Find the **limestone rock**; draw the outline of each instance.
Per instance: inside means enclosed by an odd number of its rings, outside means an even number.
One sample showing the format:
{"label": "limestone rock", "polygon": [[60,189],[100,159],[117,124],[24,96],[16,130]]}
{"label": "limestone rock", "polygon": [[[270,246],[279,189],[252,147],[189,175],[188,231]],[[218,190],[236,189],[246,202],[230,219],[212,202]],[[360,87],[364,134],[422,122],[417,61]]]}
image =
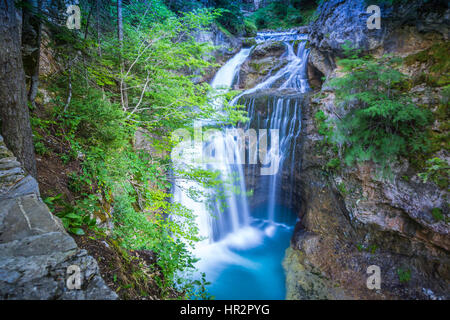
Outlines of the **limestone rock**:
{"label": "limestone rock", "polygon": [[450,10],[447,5],[446,1],[436,0],[429,1],[423,0],[409,1],[391,5],[380,5],[381,13],[381,29],[367,29],[367,20],[371,14],[366,12],[368,6],[367,2],[356,0],[331,0],[322,2],[318,9],[319,15],[315,22],[310,26],[310,37],[311,51],[309,63],[328,77],[335,66],[335,58],[342,55],[342,45],[349,41],[352,46],[365,51],[380,51],[380,54],[396,51],[401,52],[401,47],[408,47],[409,52],[416,47],[420,47],[427,43],[425,33],[432,33],[448,41],[449,34]]}
{"label": "limestone rock", "polygon": [[[65,231],[59,218],[53,215],[39,197],[39,192],[36,180],[25,173],[11,153],[6,148],[0,135],[0,148],[2,152],[0,156],[0,299],[118,299],[117,295],[107,287],[100,275],[97,263],[85,250],[80,250],[73,239]],[[77,289],[71,289],[66,285],[68,266],[79,266],[81,287]]]}
{"label": "limestone rock", "polygon": [[240,89],[248,89],[253,87],[264,79],[280,69],[286,64],[286,60],[282,58],[286,48],[282,42],[274,41],[267,41],[254,47],[248,59],[242,64],[239,74],[239,79],[238,84]]}

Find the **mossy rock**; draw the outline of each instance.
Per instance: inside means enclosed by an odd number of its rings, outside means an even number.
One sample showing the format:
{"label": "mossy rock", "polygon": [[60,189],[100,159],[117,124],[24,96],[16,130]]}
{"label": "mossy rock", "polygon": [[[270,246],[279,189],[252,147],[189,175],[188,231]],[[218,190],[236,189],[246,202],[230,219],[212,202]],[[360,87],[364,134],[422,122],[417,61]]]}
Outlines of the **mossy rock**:
{"label": "mossy rock", "polygon": [[257,45],[256,39],[248,37],[250,38],[243,38],[242,41],[242,46],[245,48],[247,48]]}
{"label": "mossy rock", "polygon": [[441,87],[450,84],[450,59],[448,59],[448,52],[450,52],[450,42],[446,41],[447,42],[440,42],[435,44],[431,47],[418,53],[409,56],[405,58],[405,65],[412,65],[418,62],[424,64],[428,64],[428,72],[420,75],[421,80],[426,83],[430,86],[437,87]]}

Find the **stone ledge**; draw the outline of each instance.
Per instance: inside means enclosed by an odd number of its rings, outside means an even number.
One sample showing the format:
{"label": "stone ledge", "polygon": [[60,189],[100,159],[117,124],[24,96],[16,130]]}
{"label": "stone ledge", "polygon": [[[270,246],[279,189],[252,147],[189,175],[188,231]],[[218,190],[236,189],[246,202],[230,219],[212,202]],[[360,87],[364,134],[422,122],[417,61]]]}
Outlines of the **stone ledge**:
{"label": "stone ledge", "polygon": [[[6,147],[0,135],[0,299],[28,299],[35,300],[58,299],[103,299],[107,300],[118,299],[117,294],[107,287],[100,274],[97,262],[84,250],[80,250],[73,239],[64,229],[60,219],[53,215],[45,204],[41,201],[37,182],[34,178],[26,174],[14,156]],[[67,268],[72,265],[77,265],[80,269],[81,288],[71,290],[66,286],[67,274]]]}

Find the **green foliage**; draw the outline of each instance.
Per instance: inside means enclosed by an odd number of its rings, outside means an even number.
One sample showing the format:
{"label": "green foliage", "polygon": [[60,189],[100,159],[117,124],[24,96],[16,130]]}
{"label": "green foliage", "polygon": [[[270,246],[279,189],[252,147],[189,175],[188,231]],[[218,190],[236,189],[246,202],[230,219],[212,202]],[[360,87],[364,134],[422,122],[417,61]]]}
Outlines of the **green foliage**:
{"label": "green foliage", "polygon": [[397,268],[397,274],[400,282],[403,283],[408,283],[411,279],[411,271],[408,269],[399,268],[398,270]]}
{"label": "green foliage", "polygon": [[446,161],[436,157],[426,161],[426,171],[417,175],[422,179],[422,181],[425,183],[430,180],[437,184],[440,188],[445,189],[448,187],[448,183],[450,174],[450,167]]}
{"label": "green foliage", "polygon": [[196,299],[203,300],[211,300],[215,298],[209,294],[206,288],[207,286],[211,284],[211,283],[206,280],[206,275],[205,273],[201,273],[201,277],[199,280],[195,280],[193,283],[196,287],[189,291],[193,293],[188,297],[188,299],[193,300],[198,300]]}
{"label": "green foliage", "polygon": [[341,163],[339,158],[335,158],[331,159],[326,165],[326,168],[330,170],[334,170],[338,168],[339,168],[339,167]]}
{"label": "green foliage", "polygon": [[[216,8],[220,8],[221,15],[217,19],[218,23],[220,24],[233,34],[242,34],[246,33],[248,26],[244,21],[244,17],[242,13],[240,1],[236,0],[216,0]],[[251,36],[248,32],[246,36]],[[252,29],[248,31],[253,31]]]}
{"label": "green foliage", "polygon": [[348,111],[341,120],[336,120],[336,133],[333,138],[338,144],[344,147],[346,165],[351,165],[356,161],[360,162],[371,160],[386,168],[389,162],[396,160],[398,156],[407,156],[413,153],[424,151],[427,149],[426,137],[423,130],[430,123],[430,112],[414,105],[409,97],[401,89],[406,77],[396,69],[400,60],[387,56],[377,61],[367,56],[360,56],[359,51],[353,50],[348,44],[342,47],[346,58],[339,60],[338,64],[346,74],[342,77],[331,80],[329,84],[335,88],[336,98],[342,108]]}
{"label": "green foliage", "polygon": [[311,0],[293,0],[289,1],[279,0],[273,1],[266,6],[260,8],[250,16],[244,18],[243,11],[253,10],[254,6],[252,2],[244,2],[241,0],[212,0],[207,2],[199,0],[197,1],[188,1],[175,0],[166,2],[171,9],[179,14],[199,9],[208,6],[213,7],[219,10],[221,14],[216,19],[218,23],[233,34],[237,35],[250,37],[254,36],[257,29],[269,29],[289,28],[301,25],[306,25],[317,18],[316,6],[321,1]]}
{"label": "green foliage", "polygon": [[324,110],[318,110],[315,115],[315,119],[318,126],[318,133],[326,138],[326,142],[329,142],[333,135],[333,130],[329,123],[327,122],[328,118],[323,111]]}
{"label": "green foliage", "polygon": [[54,211],[55,207],[55,202],[56,202],[61,199],[62,195],[62,193],[59,194],[55,196],[50,196],[43,199],[43,202],[47,205],[50,210],[50,211]]}
{"label": "green foliage", "polygon": [[430,48],[409,56],[405,58],[405,62],[408,66],[418,62],[426,65],[428,68],[427,72],[419,75],[419,80],[422,80],[432,87],[437,87],[448,86],[450,83],[450,62],[448,58],[448,53],[450,50],[450,44],[447,40],[446,42],[439,42],[434,44]]}
{"label": "green foliage", "polygon": [[244,20],[244,24],[245,34],[249,37],[255,37],[257,34],[257,28],[256,24],[253,21],[246,19]]}
{"label": "green foliage", "polygon": [[[281,1],[275,1],[267,6],[259,9],[251,15],[248,19],[255,24],[258,29],[285,29],[301,25],[303,24],[304,20],[300,9],[294,7],[294,6],[285,4]],[[312,11],[308,11],[309,14]]]}
{"label": "green foliage", "polygon": [[345,196],[346,195],[348,194],[348,191],[346,187],[344,182],[342,182],[338,184],[337,187],[340,193]]}
{"label": "green foliage", "polygon": [[446,85],[442,90],[442,95],[441,102],[445,105],[447,106],[447,111],[448,109],[448,105],[450,102],[450,85]]}
{"label": "green foliage", "polygon": [[[193,264],[196,260],[191,255],[185,242],[180,240],[187,237],[189,241],[197,241],[196,235],[196,226],[193,225],[192,213],[185,209],[167,202],[163,205],[168,209],[164,212],[151,212],[144,214],[135,210],[133,204],[136,200],[131,196],[123,193],[118,196],[115,200],[114,211],[115,209],[114,220],[115,226],[114,234],[121,242],[124,247],[128,249],[143,250],[151,250],[157,253],[158,257],[157,265],[161,268],[163,275],[158,281],[162,289],[166,289],[174,286],[176,280],[175,276],[178,271],[183,271],[188,268],[193,268]],[[171,219],[167,219],[165,214],[169,212],[184,219],[176,221]],[[175,209],[180,210],[184,210],[184,212],[175,212]],[[159,200],[152,199],[157,202]]]}
{"label": "green foliage", "polygon": [[444,220],[444,216],[442,210],[439,208],[433,208],[431,211],[432,214],[435,220],[439,222],[439,221],[443,221]]}
{"label": "green foliage", "polygon": [[92,202],[93,195],[81,201],[75,208],[66,202],[62,198],[63,194],[61,192],[59,195],[47,197],[43,199],[44,202],[49,208],[52,212],[56,212],[56,206],[61,206],[65,209],[59,210],[56,214],[61,220],[65,229],[71,233],[77,235],[84,235],[85,233],[82,227],[85,226],[89,228],[94,228],[96,225],[96,220],[93,218],[91,218],[92,214],[91,210],[86,210],[86,208],[90,208],[94,202]]}
{"label": "green foliage", "polygon": [[50,153],[50,151],[46,144],[44,140],[44,135],[49,133],[49,127],[56,123],[55,121],[42,119],[34,116],[30,116],[30,122],[32,127],[33,137],[33,141],[36,153],[40,155],[46,155]]}
{"label": "green foliage", "polygon": [[375,253],[378,248],[379,247],[375,244],[372,244],[367,247],[361,244],[356,244],[357,249],[359,252],[363,252],[363,251],[371,253],[371,254],[375,254]]}
{"label": "green foliage", "polygon": [[[52,44],[60,59],[70,65],[72,100],[67,104],[69,69],[47,80],[55,97],[51,102],[51,124],[38,117],[33,125],[40,134],[38,144],[47,133],[46,128],[51,126],[53,135],[66,147],[58,153],[66,163],[79,162],[82,168],[69,174],[69,188],[76,198],[73,204],[60,204],[57,214],[71,233],[82,235],[87,228],[97,228],[96,220],[114,223],[113,236],[122,247],[133,250],[143,249],[153,251],[157,257],[155,268],[161,271],[157,282],[166,293],[175,288],[189,296],[195,292],[206,298],[206,281],[198,281],[186,276],[191,271],[196,260],[190,248],[199,240],[193,212],[176,203],[171,203],[170,184],[167,177],[171,166],[169,155],[172,147],[171,134],[174,130],[182,128],[190,129],[194,119],[208,118],[227,123],[234,123],[245,119],[241,106],[230,106],[227,102],[236,93],[231,92],[223,97],[225,105],[223,113],[218,114],[210,101],[212,91],[209,85],[203,83],[197,84],[193,79],[213,66],[212,45],[195,42],[193,35],[200,30],[207,28],[219,17],[219,12],[200,8],[175,15],[159,0],[126,2],[123,7],[124,39],[122,47],[118,42],[115,26],[111,24],[110,33],[106,25],[101,40],[101,56],[95,41],[85,41],[74,31],[55,29],[56,39]],[[134,145],[137,130],[145,131],[152,153],[137,150]],[[207,171],[190,173],[190,178],[212,185],[211,179],[214,175]],[[113,16],[117,15],[115,5],[111,4],[108,11]],[[127,92],[127,104],[121,98],[121,89]],[[47,198],[49,204],[59,200]],[[76,56],[74,48],[82,49]]]}

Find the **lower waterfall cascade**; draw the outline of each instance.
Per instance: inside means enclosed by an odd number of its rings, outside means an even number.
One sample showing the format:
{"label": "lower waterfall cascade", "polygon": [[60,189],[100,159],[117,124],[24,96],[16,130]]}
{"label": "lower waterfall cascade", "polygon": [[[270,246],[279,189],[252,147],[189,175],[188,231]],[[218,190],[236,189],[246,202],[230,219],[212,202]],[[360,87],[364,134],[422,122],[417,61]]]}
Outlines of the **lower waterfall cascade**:
{"label": "lower waterfall cascade", "polygon": [[[173,161],[175,169],[188,166],[217,171],[224,182],[220,188],[224,199],[212,201],[212,205],[208,205],[205,196],[193,200],[190,190],[199,190],[208,194],[197,182],[177,177],[174,187],[174,201],[179,202],[195,214],[200,236],[204,238],[196,247],[194,253],[201,260],[195,265],[199,270],[206,273],[206,279],[212,283],[208,291],[218,299],[285,299],[284,275],[281,263],[295,224],[296,217],[291,208],[293,193],[293,179],[298,150],[297,146],[301,128],[302,97],[309,89],[306,72],[309,50],[306,46],[307,36],[293,32],[265,33],[257,34],[257,43],[268,41],[281,41],[286,48],[282,58],[286,60],[285,66],[267,77],[253,88],[244,91],[235,97],[231,103],[245,105],[250,120],[239,128],[216,131],[204,144],[180,143],[174,150],[179,156]],[[244,48],[227,62],[216,74],[210,85],[220,94],[226,93],[236,82],[241,66],[250,56],[253,48]],[[248,156],[243,155],[235,129],[259,133],[259,138],[254,141],[256,147],[248,151]],[[255,162],[259,155],[255,153],[263,147],[261,131],[266,135],[264,139],[268,150],[263,158],[259,151],[260,165]],[[206,153],[214,160],[207,163],[195,161],[196,155]],[[270,164],[276,169],[272,174],[261,175],[262,169]],[[213,104],[220,110],[222,98],[213,98]],[[262,200],[255,204],[251,201],[254,196]],[[232,280],[238,287],[230,286]]]}

